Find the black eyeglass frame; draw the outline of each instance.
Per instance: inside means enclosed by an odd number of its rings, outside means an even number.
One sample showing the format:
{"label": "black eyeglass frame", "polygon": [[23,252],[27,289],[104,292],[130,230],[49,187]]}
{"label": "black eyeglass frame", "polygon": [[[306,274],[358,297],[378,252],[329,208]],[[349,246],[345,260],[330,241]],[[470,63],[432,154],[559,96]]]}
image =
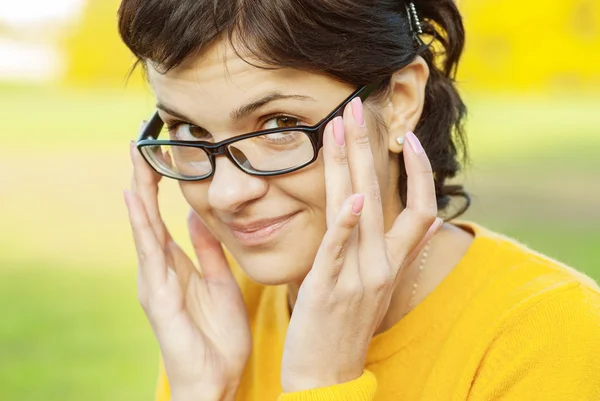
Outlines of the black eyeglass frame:
{"label": "black eyeglass frame", "polygon": [[[181,181],[198,181],[208,179],[214,174],[216,167],[216,156],[224,155],[241,170],[248,174],[258,176],[274,176],[294,172],[314,162],[318,157],[318,153],[323,144],[323,135],[327,123],[336,117],[342,115],[345,108],[354,98],[359,97],[364,102],[373,91],[381,86],[381,82],[363,86],[356,90],[343,101],[329,114],[313,126],[298,126],[291,128],[279,128],[257,131],[236,136],[214,143],[202,141],[161,140],[148,138],[156,138],[160,133],[164,124],[157,111],[148,122],[136,142],[136,146],[148,164],[159,174]],[[303,132],[308,136],[313,147],[313,155],[312,159],[300,165],[291,168],[264,172],[265,171],[249,170],[240,164],[230,152],[229,145],[239,141],[258,136],[290,131]],[[162,171],[153,164],[146,156],[142,150],[143,147],[169,145],[193,147],[202,149],[207,155],[212,168],[209,174],[196,177],[188,177],[176,176],[166,171]]]}

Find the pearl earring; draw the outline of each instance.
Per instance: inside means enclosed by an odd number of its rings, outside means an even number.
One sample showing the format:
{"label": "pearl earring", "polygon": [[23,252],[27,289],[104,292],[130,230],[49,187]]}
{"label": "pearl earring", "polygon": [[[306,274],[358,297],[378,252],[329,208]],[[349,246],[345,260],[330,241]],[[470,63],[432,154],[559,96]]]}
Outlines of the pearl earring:
{"label": "pearl earring", "polygon": [[396,138],[396,141],[401,148],[401,150],[403,149],[404,137],[405,136],[400,136]]}

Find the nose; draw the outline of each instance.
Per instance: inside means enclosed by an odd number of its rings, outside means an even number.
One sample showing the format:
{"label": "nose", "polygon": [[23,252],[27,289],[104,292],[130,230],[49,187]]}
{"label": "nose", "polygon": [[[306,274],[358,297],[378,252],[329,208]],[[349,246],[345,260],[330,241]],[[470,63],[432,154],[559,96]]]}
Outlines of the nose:
{"label": "nose", "polygon": [[248,203],[264,196],[268,189],[268,185],[267,180],[263,177],[249,175],[241,170],[225,157],[217,157],[216,162],[215,171],[209,186],[208,193],[208,201],[211,207],[224,213],[236,213]]}

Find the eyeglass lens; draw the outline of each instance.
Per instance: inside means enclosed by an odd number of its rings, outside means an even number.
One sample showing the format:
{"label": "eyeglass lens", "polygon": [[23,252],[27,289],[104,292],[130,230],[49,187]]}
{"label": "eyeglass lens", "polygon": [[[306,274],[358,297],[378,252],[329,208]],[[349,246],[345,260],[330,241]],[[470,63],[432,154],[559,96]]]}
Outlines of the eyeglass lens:
{"label": "eyeglass lens", "polygon": [[[236,163],[244,170],[251,173],[255,172],[264,173],[289,170],[304,165],[314,158],[314,150],[310,137],[303,131],[285,131],[285,132],[275,133],[248,138],[233,143],[227,146],[229,153]],[[142,151],[150,163],[161,173],[180,178],[199,178],[209,176],[213,169],[208,155],[202,148],[180,145],[153,145],[143,147]]]}

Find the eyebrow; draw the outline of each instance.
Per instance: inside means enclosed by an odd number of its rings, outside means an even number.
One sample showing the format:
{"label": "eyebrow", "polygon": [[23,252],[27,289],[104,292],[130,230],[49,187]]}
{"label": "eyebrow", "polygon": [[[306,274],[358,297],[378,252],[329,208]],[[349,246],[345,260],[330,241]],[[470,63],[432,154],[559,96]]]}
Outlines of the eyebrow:
{"label": "eyebrow", "polygon": [[[315,99],[309,96],[295,94],[291,95],[284,94],[280,92],[274,91],[275,92],[270,92],[255,100],[238,108],[230,113],[230,117],[233,121],[237,122],[251,114],[257,110],[274,101],[286,99],[293,99],[305,101],[315,101]],[[170,107],[158,102],[156,107],[173,116],[180,119],[191,123],[192,119],[177,111]]]}

